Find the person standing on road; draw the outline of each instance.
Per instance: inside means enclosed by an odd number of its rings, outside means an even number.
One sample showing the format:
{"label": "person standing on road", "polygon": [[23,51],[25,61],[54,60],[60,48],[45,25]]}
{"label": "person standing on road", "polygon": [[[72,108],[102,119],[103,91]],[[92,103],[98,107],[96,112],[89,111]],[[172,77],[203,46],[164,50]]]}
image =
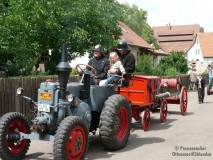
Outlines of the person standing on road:
{"label": "person standing on road", "polygon": [[210,64],[212,65],[209,65],[207,69],[209,78],[209,85],[211,81],[212,81],[213,77],[213,63]]}
{"label": "person standing on road", "polygon": [[201,77],[203,76],[200,74],[198,74],[198,77],[195,84],[196,84],[197,88],[198,96],[198,100],[199,104],[203,103],[205,94],[205,79]]}
{"label": "person standing on road", "polygon": [[190,90],[191,88],[194,93],[195,90],[195,81],[196,83],[198,73],[195,67],[194,67],[188,72],[190,84]]}

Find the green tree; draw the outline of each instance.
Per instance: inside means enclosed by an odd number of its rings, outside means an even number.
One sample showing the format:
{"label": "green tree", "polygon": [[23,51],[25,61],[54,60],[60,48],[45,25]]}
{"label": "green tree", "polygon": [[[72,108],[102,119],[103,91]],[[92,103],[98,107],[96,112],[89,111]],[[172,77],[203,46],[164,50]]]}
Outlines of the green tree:
{"label": "green tree", "polygon": [[147,11],[143,10],[144,9],[139,9],[137,5],[130,6],[127,4],[125,4],[124,7],[125,9],[123,15],[124,13],[124,23],[126,24],[134,31],[146,41],[150,44],[155,44],[153,45],[157,48],[159,48],[159,46],[156,39],[154,38],[154,34],[152,29],[147,22]]}
{"label": "green tree", "polygon": [[95,45],[99,43],[106,49],[116,44],[118,39],[121,34],[121,30],[118,26],[118,22],[121,18],[121,6],[119,3],[112,0],[79,0],[77,1],[63,0],[45,1],[29,0],[10,0],[8,5],[1,4],[0,19],[1,20],[0,27],[0,52],[2,55],[10,53],[10,56],[13,56],[11,62],[16,69],[16,73],[9,69],[3,71],[1,75],[6,76],[29,75],[33,66],[39,62],[41,56],[47,53],[49,48],[53,50],[53,54],[49,59],[46,66],[49,73],[54,74],[55,72],[55,67],[58,63],[60,55],[60,50],[61,43],[65,42],[68,43],[69,48],[69,61],[79,55],[83,55],[85,51],[89,51]]}
{"label": "green tree", "polygon": [[187,60],[184,55],[184,52],[180,51],[173,51],[171,54],[166,57],[161,59],[159,64],[158,65],[156,69],[157,75],[168,75],[169,73],[173,74],[175,73],[180,74],[178,73],[183,74],[185,74],[187,71],[188,70],[187,65]]}
{"label": "green tree", "polygon": [[139,72],[145,75],[152,75],[154,74],[153,61],[153,56],[151,55],[145,55],[138,57],[138,61],[136,67],[136,72]]}

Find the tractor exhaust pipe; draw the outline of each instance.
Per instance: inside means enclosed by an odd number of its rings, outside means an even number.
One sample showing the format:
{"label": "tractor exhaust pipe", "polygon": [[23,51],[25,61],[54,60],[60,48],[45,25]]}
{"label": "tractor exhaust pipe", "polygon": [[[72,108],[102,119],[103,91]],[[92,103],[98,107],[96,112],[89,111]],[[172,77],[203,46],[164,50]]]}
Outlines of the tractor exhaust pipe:
{"label": "tractor exhaust pipe", "polygon": [[67,44],[62,44],[61,49],[62,53],[61,51],[61,60],[59,64],[58,64],[56,68],[58,73],[58,77],[60,85],[60,89],[59,98],[62,99],[66,99],[66,90],[69,77],[71,71],[71,67],[68,62],[68,55]]}

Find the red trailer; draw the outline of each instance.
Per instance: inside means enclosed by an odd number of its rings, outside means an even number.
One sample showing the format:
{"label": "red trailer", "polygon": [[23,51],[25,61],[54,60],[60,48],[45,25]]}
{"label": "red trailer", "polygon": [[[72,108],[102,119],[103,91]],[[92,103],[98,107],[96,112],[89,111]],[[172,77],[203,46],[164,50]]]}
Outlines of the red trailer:
{"label": "red trailer", "polygon": [[170,96],[165,98],[167,102],[167,103],[172,104],[180,104],[180,110],[182,115],[184,115],[186,114],[188,99],[187,93],[187,89],[184,85],[183,87],[181,83],[180,77],[176,77],[178,78],[162,78],[160,84],[160,93],[169,92],[170,94]]}
{"label": "red trailer", "polygon": [[131,78],[129,87],[125,88],[125,87],[120,88],[120,94],[124,96],[129,100],[131,104],[132,116],[135,120],[140,122],[142,127],[143,127],[144,131],[148,130],[148,129],[150,125],[150,112],[154,113],[155,112],[160,112],[160,119],[163,124],[166,121],[168,108],[166,103],[180,104],[181,106],[181,112],[183,115],[186,113],[187,103],[187,92],[186,87],[182,87],[181,92],[179,97],[179,89],[181,86],[178,79],[169,79],[171,80],[161,78],[156,76],[149,76],[135,75]]}

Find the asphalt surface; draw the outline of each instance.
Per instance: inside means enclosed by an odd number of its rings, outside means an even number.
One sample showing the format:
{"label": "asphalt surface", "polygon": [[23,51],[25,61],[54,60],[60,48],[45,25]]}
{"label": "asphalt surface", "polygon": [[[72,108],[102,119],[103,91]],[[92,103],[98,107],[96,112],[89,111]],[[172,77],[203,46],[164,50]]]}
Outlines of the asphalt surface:
{"label": "asphalt surface", "polygon": [[[161,124],[159,117],[160,117],[159,113],[151,114],[151,123],[149,131],[144,132],[139,126],[138,123],[134,122],[130,137],[126,147],[118,151],[114,152],[110,152],[104,149],[99,139],[98,133],[94,136],[90,136],[89,148],[87,153],[86,160],[102,160],[106,159],[111,160],[137,160],[141,159],[148,160],[166,160],[185,159],[189,160],[193,159],[202,160],[213,160],[213,95],[205,95],[204,104],[198,104],[197,92],[188,92],[188,103],[187,114],[184,116],[181,115],[180,110],[180,105],[168,104],[168,113],[167,120],[165,124]],[[32,141],[30,148],[25,159],[26,160],[53,160],[52,150],[53,143],[49,142],[37,141]]]}

